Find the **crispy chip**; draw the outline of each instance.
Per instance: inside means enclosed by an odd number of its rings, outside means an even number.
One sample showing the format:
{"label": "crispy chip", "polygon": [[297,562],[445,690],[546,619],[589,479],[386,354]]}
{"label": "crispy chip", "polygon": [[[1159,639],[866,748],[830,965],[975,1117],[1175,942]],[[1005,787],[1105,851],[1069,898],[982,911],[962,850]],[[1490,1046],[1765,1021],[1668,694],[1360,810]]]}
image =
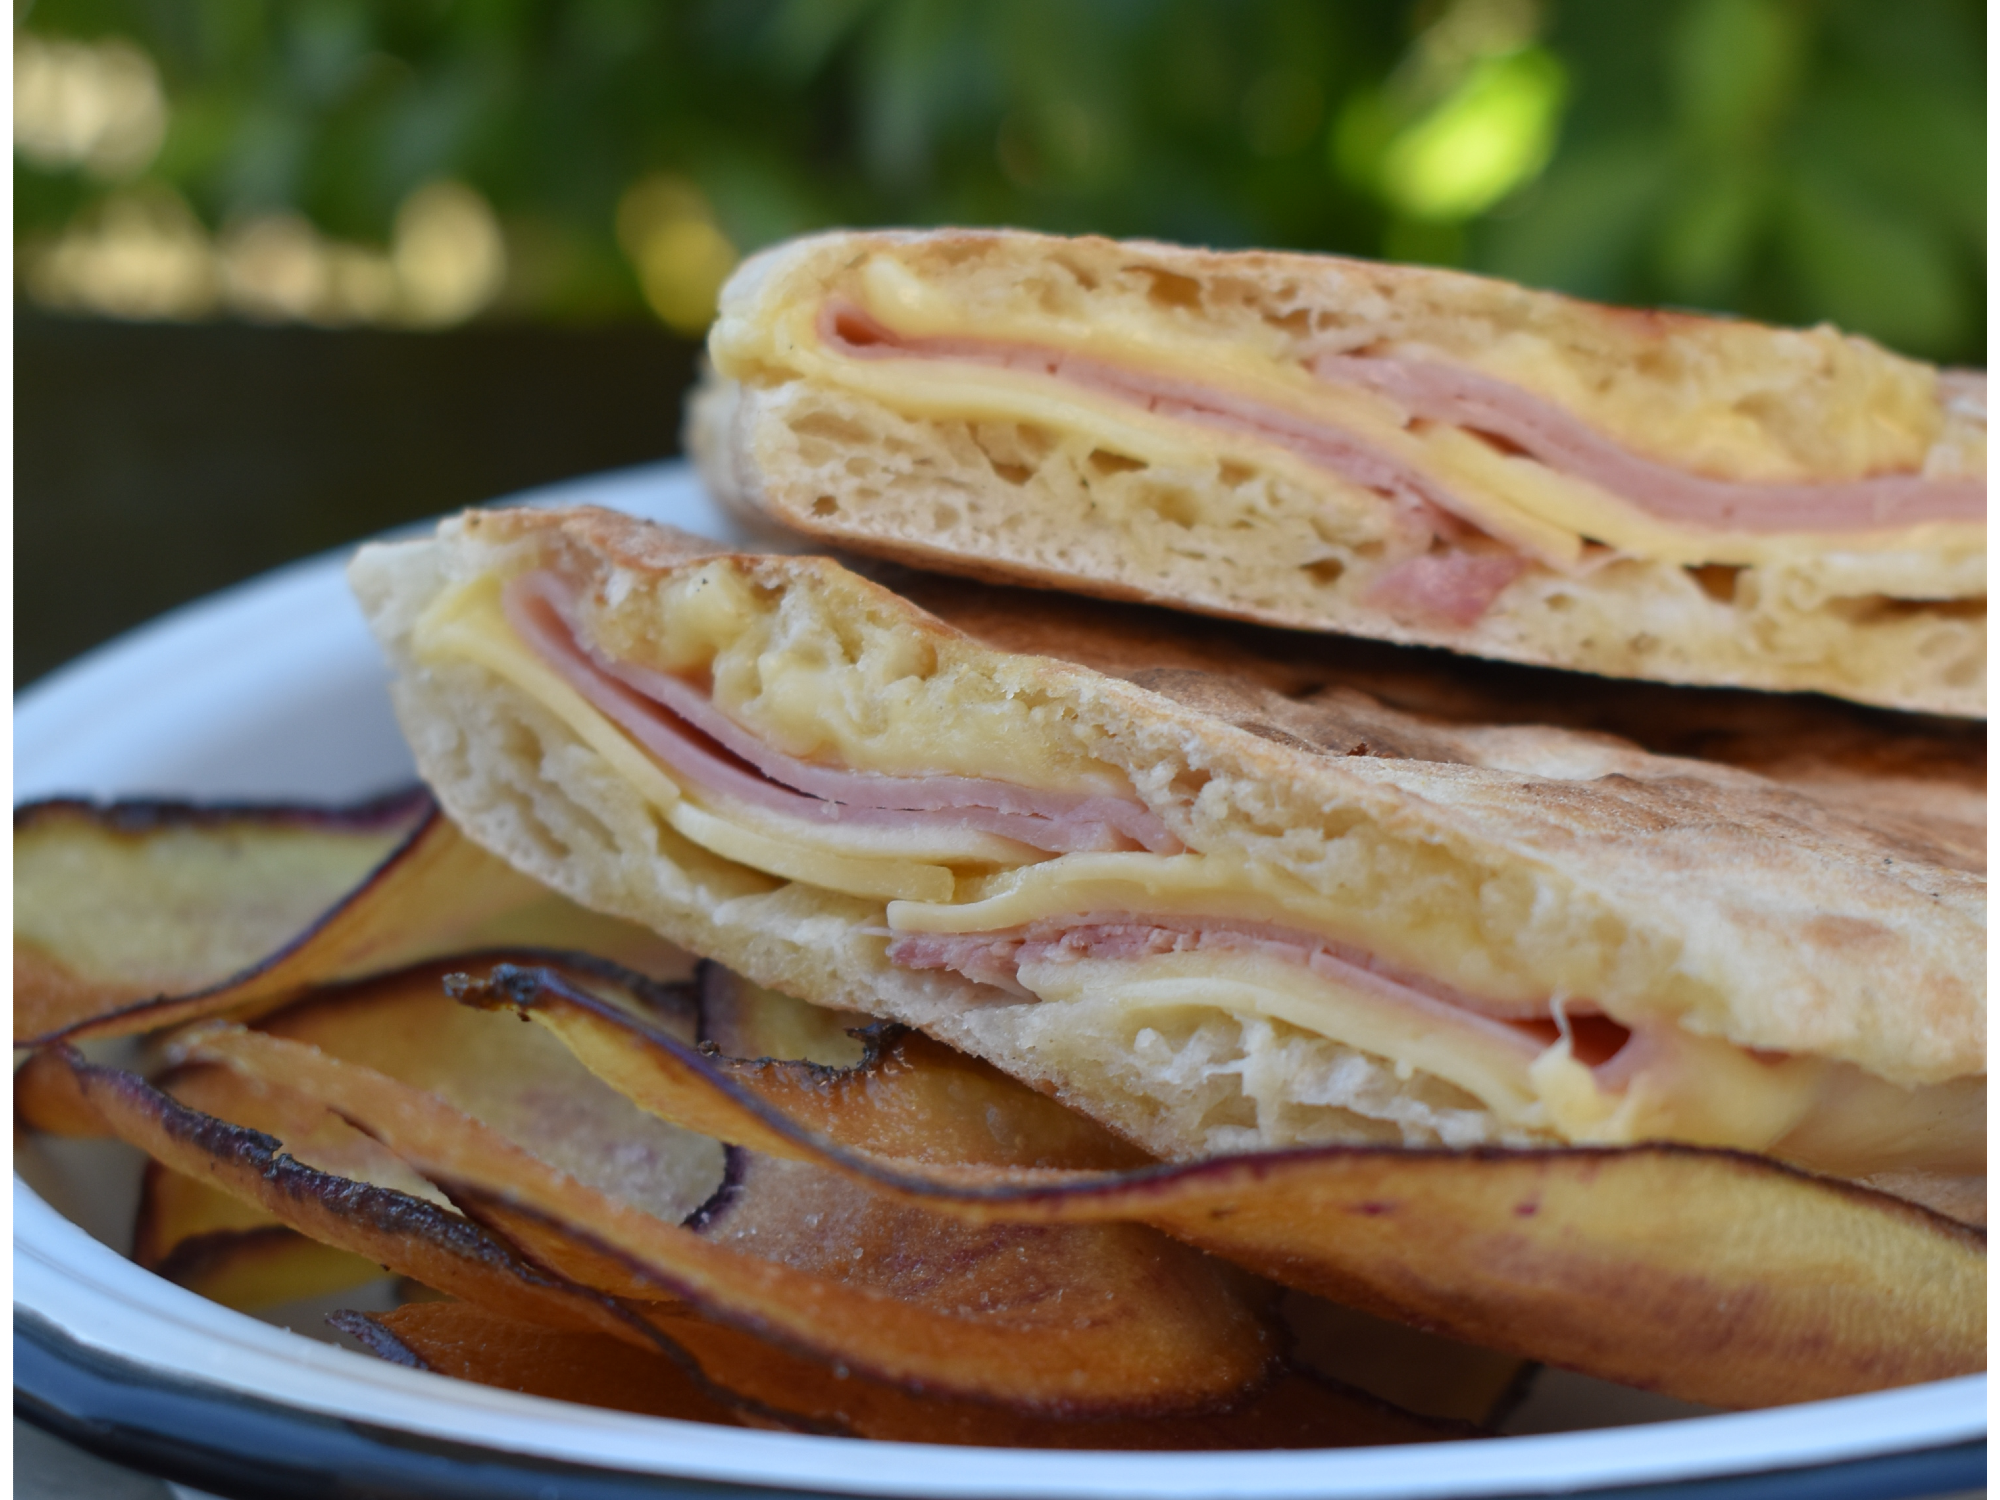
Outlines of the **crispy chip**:
{"label": "crispy chip", "polygon": [[[826,1383],[838,1406],[826,1414],[857,1433],[890,1440],[1070,1448],[1187,1450],[1326,1447],[1429,1441],[1472,1434],[1470,1429],[1425,1422],[1312,1378],[1288,1374],[1234,1411],[1148,1419],[1057,1421],[962,1403],[921,1401],[853,1379]],[[580,1403],[692,1420],[721,1421],[730,1418],[670,1363],[600,1335],[550,1330],[503,1318],[471,1304],[448,1302],[407,1306],[386,1314],[339,1313],[329,1320],[385,1359],[494,1386]],[[711,1338],[706,1355],[739,1376],[756,1380],[757,1342],[735,1334],[736,1349],[724,1350]]]}
{"label": "crispy chip", "polygon": [[[988,1400],[915,1394],[849,1365],[801,1359],[779,1342],[702,1318],[690,1310],[634,1303],[645,1308],[658,1329],[691,1351],[716,1383],[779,1403],[840,1430],[883,1440],[966,1443],[985,1446],[1187,1448],[1330,1447],[1382,1442],[1423,1441],[1474,1435],[1462,1422],[1432,1420],[1395,1408],[1339,1382],[1292,1370],[1274,1370],[1269,1384],[1239,1395],[1226,1409],[1182,1411],[1159,1417],[1105,1417],[1073,1412],[1054,1417]],[[558,1263],[572,1252],[573,1232],[530,1210],[473,1192],[478,1216],[536,1258]]]}
{"label": "crispy chip", "polygon": [[533,1395],[642,1414],[737,1426],[740,1417],[672,1360],[601,1334],[550,1328],[505,1317],[468,1302],[446,1301],[410,1304],[388,1313],[337,1312],[327,1320],[379,1356],[395,1363]]}
{"label": "crispy chip", "polygon": [[1159,1238],[1145,1243],[1138,1267],[1095,1265],[1099,1286],[1121,1294],[1087,1302],[1083,1313],[1037,1303],[1011,1308],[960,1307],[950,1311],[732,1251],[683,1226],[648,1215],[563,1173],[429,1093],[294,1041],[213,1023],[184,1043],[189,1052],[310,1093],[377,1136],[477,1216],[497,1206],[532,1212],[713,1316],[910,1389],[952,1392],[1054,1413],[1165,1410],[1227,1401],[1257,1384],[1275,1354],[1267,1327],[1220,1268]]}
{"label": "crispy chip", "polygon": [[34,1052],[20,1060],[14,1072],[14,1104],[17,1127],[70,1138],[108,1137],[112,1132],[78,1088],[74,1075],[59,1056],[46,1052]]}
{"label": "crispy chip", "polygon": [[342,810],[314,812],[300,808],[198,808],[175,802],[42,802],[14,811],[14,1044],[25,1047],[79,1036],[121,1036],[286,996],[323,980],[454,946],[455,934],[499,910],[543,900],[539,887],[463,839],[422,790]]}
{"label": "crispy chip", "polygon": [[583,946],[648,967],[685,964],[675,949],[640,928],[576,908],[461,837],[422,789],[347,808],[280,806],[220,808],[148,801],[101,806],[64,799],[17,809],[15,828],[15,1036],[17,1046],[37,1046],[59,1038],[129,1035],[211,1014],[253,1012],[317,984],[488,944],[502,931],[509,942]]}
{"label": "crispy chip", "polygon": [[[444,972],[472,967],[483,970],[523,956],[516,950],[419,964],[365,981],[322,989],[259,1022],[261,1028],[379,1073],[445,1101],[551,1165],[644,1212],[678,1224],[710,1197],[723,1180],[723,1148],[718,1142],[651,1116],[593,1075],[545,1031],[453,1004],[443,990]],[[650,1026],[691,1039],[696,1020],[686,995],[595,958],[543,952],[537,959],[576,983],[613,991],[646,1012]]]}
{"label": "crispy chip", "polygon": [[869,1094],[876,1076],[910,1096],[878,1050],[831,1091],[809,1063],[743,1065],[707,1056],[546,974],[500,972],[466,999],[511,1005],[563,1037],[585,1062],[653,1112],[768,1153],[817,1162],[970,1219],[1057,1223],[1135,1218],[1287,1285],[1502,1350],[1710,1405],[1749,1406],[1813,1399],[1969,1373],[1984,1367],[1984,1234],[1900,1200],[1738,1153],[1681,1146],[1465,1151],[1325,1146],[1090,1177],[888,1157]]}
{"label": "crispy chip", "polygon": [[334,1312],[325,1320],[388,1362],[555,1400],[681,1420],[738,1426],[738,1417],[673,1361],[609,1337],[508,1319],[470,1302],[416,1302],[390,1312]]}
{"label": "crispy chip", "polygon": [[[171,1281],[229,1306],[250,1310],[344,1290],[381,1277],[382,1267],[364,1256],[324,1245],[292,1229],[274,1214],[202,1180],[169,1169],[154,1160],[143,1174],[132,1251],[134,1261]],[[216,1119],[275,1137],[289,1156],[304,1165],[354,1181],[430,1200],[450,1213],[449,1202],[381,1146],[310,1100],[213,1065],[175,1068],[156,1085],[180,1103]]]}
{"label": "crispy chip", "polygon": [[519,1317],[559,1327],[593,1329],[650,1348],[655,1341],[603,1297],[563,1283],[527,1263],[501,1241],[460,1216],[423,1199],[312,1169],[290,1158],[274,1137],[210,1117],[175,1101],[132,1073],[91,1064],[65,1045],[56,1052],[76,1074],[81,1091],[117,1135],[168,1168],[225,1190],[322,1244],[351,1251],[421,1283]]}

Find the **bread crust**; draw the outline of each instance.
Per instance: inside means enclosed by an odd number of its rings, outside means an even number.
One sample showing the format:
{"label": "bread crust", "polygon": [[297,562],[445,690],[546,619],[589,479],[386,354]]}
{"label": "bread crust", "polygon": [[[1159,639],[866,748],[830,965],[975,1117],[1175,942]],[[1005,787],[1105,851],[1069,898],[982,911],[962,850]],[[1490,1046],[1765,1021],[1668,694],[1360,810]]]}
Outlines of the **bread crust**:
{"label": "bread crust", "polygon": [[[393,696],[422,772],[469,835],[575,900],[640,922],[763,983],[823,1004],[901,1019],[1040,1085],[1166,1157],[1330,1138],[1469,1144],[1506,1137],[1449,1085],[1409,1090],[1375,1060],[1275,1021],[1225,1017],[1145,1040],[1128,1018],[1024,1001],[943,970],[902,970],[884,955],[882,904],[763,875],[686,844],[548,710],[471,661],[420,661],[411,634],[424,609],[471,578],[550,564],[584,584],[599,637],[644,633],[658,589],[698,568],[724,568],[766,598],[877,627],[900,648],[920,642],[952,691],[1031,697],[1100,761],[1118,767],[1191,849],[1243,853],[1335,894],[1369,869],[1455,885],[1494,955],[1568,994],[1594,994],[1615,1017],[1658,1014],[1744,1047],[1836,1057],[1902,1085],[1984,1075],[1983,884],[1973,830],[1932,806],[1930,823],[1896,806],[1878,815],[1851,786],[1839,797],[1712,762],[1655,755],[1606,734],[1535,724],[1472,725],[1390,707],[1337,680],[1311,687],[1310,651],[1258,651],[1255,637],[1220,640],[1182,617],[1019,593],[957,591],[954,624],[822,557],[745,556],[610,512],[470,512],[431,540],[364,548],[350,576],[397,670]],[[1596,945],[1589,974],[1563,974],[1564,954]],[[1542,956],[1499,951],[1534,937]]]}
{"label": "bread crust", "polygon": [[1716,477],[1757,481],[1844,480],[1893,471],[1984,478],[1983,378],[1945,374],[1828,329],[1780,330],[1709,318],[1608,308],[1458,273],[1266,252],[1227,253],[1003,232],[855,233],[804,240],[760,255],[731,283],[711,342],[717,369],[689,406],[689,444],[711,488],[730,506],[823,542],[980,579],[1062,588],[1300,629],[1327,630],[1620,677],[1828,693],[1883,706],[1973,717],[1984,714],[1984,576],[1980,545],[1870,542],[1714,565],[1589,549],[1580,569],[1530,563],[1470,625],[1386,607],[1372,592],[1398,548],[1390,508],[1373,491],[1254,445],[1191,442],[1183,460],[1123,458],[1081,406],[1068,427],[906,413],[864,391],[833,386],[795,365],[778,325],[785,309],[850,293],[857,263],[888,254],[949,289],[968,314],[1021,322],[1024,306],[1050,326],[1083,327],[1102,307],[1144,322],[1152,340],[1299,361],[1302,351],[1413,345],[1513,383],[1572,411],[1631,451]]}

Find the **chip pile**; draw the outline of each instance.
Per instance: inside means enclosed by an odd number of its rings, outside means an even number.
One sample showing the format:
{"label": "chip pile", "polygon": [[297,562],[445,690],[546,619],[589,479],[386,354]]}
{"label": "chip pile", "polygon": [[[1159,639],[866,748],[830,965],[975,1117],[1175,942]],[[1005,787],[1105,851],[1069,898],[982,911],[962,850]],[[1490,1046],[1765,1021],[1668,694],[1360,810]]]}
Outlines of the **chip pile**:
{"label": "chip pile", "polygon": [[[1736,1153],[1680,1147],[1468,1152],[1328,1147],[1165,1165],[999,1071],[919,1034],[817,1010],[687,960],[651,934],[573,906],[468,843],[419,791],[344,809],[38,803],[16,812],[16,1115],[27,1130],[121,1138],[149,1156],[132,1250],[140,1264],[218,1301],[251,1309],[401,1276],[411,1298],[391,1313],[336,1313],[334,1324],[382,1358],[508,1389],[657,1416],[879,1439],[1060,1448],[1197,1449],[1339,1447],[1477,1436],[1539,1360],[1714,1406],[1770,1405],[1907,1384],[1984,1368],[1984,1233],[1911,1204]],[[1285,1314],[1288,1289],[1431,1330],[1420,1379],[1386,1380],[1383,1331],[1358,1318],[1329,1346],[1302,1353]],[[111,1066],[104,1042],[141,1036],[140,1066]]]}

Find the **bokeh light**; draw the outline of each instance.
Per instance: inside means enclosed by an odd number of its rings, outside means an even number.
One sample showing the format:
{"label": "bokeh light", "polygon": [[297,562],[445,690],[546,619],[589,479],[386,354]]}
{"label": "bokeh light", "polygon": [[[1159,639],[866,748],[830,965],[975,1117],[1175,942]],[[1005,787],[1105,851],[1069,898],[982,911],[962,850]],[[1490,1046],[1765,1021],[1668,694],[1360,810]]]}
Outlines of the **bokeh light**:
{"label": "bokeh light", "polygon": [[116,180],[142,171],[156,156],[166,132],[167,109],[157,69],[149,56],[122,38],[86,44],[17,32],[14,55],[14,137],[16,149],[28,162],[48,170],[80,168],[99,178]]}
{"label": "bokeh light", "polygon": [[662,321],[680,333],[699,336],[715,315],[717,293],[739,260],[739,253],[715,223],[709,202],[698,186],[689,179],[671,174],[651,174],[634,184],[619,200],[616,216],[617,239],[637,271],[646,302]]}

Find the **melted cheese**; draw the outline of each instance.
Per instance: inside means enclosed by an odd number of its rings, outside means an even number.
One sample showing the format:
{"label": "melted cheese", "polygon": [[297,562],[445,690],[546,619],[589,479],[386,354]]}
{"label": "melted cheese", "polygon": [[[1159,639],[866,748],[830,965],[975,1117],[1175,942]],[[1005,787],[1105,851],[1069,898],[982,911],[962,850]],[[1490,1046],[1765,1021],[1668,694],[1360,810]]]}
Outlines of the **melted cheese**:
{"label": "melted cheese", "polygon": [[1322,976],[1279,958],[1250,951],[1165,952],[1140,959],[1060,959],[1021,963],[1018,979],[1029,990],[1048,1001],[1075,1001],[1093,993],[1115,992],[1122,1011],[1213,1009],[1274,1018],[1396,1063],[1403,1074],[1418,1069],[1455,1085],[1484,1103],[1505,1126],[1528,1128],[1542,1123],[1529,1070],[1532,1057],[1509,1049],[1474,1031],[1470,1022],[1462,1029],[1440,1025],[1432,1015]]}
{"label": "melted cheese", "polygon": [[1589,1068],[1574,1059],[1566,1037],[1538,1053],[1495,1040],[1471,1016],[1457,1024],[1255,950],[1159,953],[1140,959],[1059,958],[1021,964],[1019,982],[1042,998],[1060,1002],[1112,990],[1124,1010],[1212,1009],[1270,1017],[1394,1062],[1403,1078],[1415,1070],[1440,1078],[1479,1100],[1509,1131],[1548,1131],[1584,1144],[1624,1144],[1643,1139],[1666,1139],[1759,1151],[1787,1135],[1813,1110],[1832,1064],[1797,1057],[1766,1063],[1728,1044],[1662,1026],[1647,1034],[1648,1064],[1622,1092],[1604,1092]]}
{"label": "melted cheese", "polygon": [[[1466,990],[1506,1001],[1545,1002],[1555,982],[1545,973],[1532,972],[1479,940],[1475,932],[1434,910],[1414,905],[1398,916],[1346,906],[1282,869],[1224,854],[1079,853],[962,882],[951,905],[896,901],[887,908],[887,924],[897,932],[942,934],[998,932],[1088,912],[1237,920],[1301,930],[1365,949],[1412,972],[1426,973]],[[1577,975],[1571,989],[1585,987]]]}
{"label": "melted cheese", "polygon": [[438,601],[416,624],[412,640],[419,658],[460,657],[486,667],[555,714],[621,776],[682,836],[713,853],[763,872],[862,897],[948,902],[956,883],[949,867],[903,859],[854,855],[851,836],[844,851],[818,829],[801,828],[787,837],[776,837],[699,805],[662,768],[517,638],[500,609],[498,580],[486,578]]}
{"label": "melted cheese", "polygon": [[[905,337],[972,337],[1071,352],[1175,378],[1267,405],[1293,417],[1339,426],[1440,483],[1476,525],[1558,571],[1578,565],[1587,538],[1630,556],[1686,565],[1770,563],[1856,549],[1857,533],[1720,533],[1665,521],[1603,489],[1527,458],[1500,453],[1461,428],[1439,423],[1410,430],[1396,407],[1371,393],[1322,380],[1288,357],[1275,330],[1260,343],[1240,335],[1200,337],[1101,307],[1087,317],[1058,312],[1027,318],[988,311],[973,328],[953,301],[891,259],[877,254],[860,271],[860,300],[871,315]],[[1055,377],[940,358],[853,358],[827,349],[817,334],[818,307],[801,304],[781,314],[773,342],[789,366],[809,378],[857,392],[911,416],[949,420],[1026,422],[1060,432],[1085,432],[1092,442],[1152,464],[1183,465],[1225,456],[1279,470],[1310,488],[1325,484],[1325,471],[1266,437],[1201,428],[1146,412],[1128,400]],[[1983,522],[1931,522],[1866,534],[1869,550],[1984,555]]]}
{"label": "melted cheese", "polygon": [[[1891,1165],[1927,1164],[1941,1128],[1949,1151],[1983,1118],[1983,1079],[1926,1090],[1898,1089],[1846,1065],[1802,1057],[1768,1060],[1662,1021],[1644,1026],[1645,1064],[1621,1092],[1606,1092],[1563,1040],[1535,1055],[1497,1042],[1471,1017],[1461,1027],[1255,950],[1194,951],[1125,959],[1044,960],[1022,964],[1019,979],[1033,993],[1055,1001],[1110,990],[1131,1009],[1207,1008],[1273,1017],[1388,1060],[1405,1076],[1421,1069],[1480,1100],[1505,1127],[1602,1145],[1661,1138],[1758,1150],[1779,1142],[1780,1155],[1833,1170],[1873,1168],[1884,1152],[1877,1137],[1892,1138]],[[485,577],[438,600],[415,625],[413,644],[420,659],[472,661],[499,676],[559,718],[679,834],[712,853],[771,875],[887,903],[886,918],[895,931],[956,934],[997,931],[1092,910],[1231,918],[1296,927],[1383,948],[1383,934],[1341,933],[1331,902],[1279,871],[1213,855],[1073,854],[960,881],[949,866],[866,852],[867,829],[823,830],[766,815],[760,828],[743,812],[704,805],[517,638],[499,607],[500,580]],[[974,832],[968,838],[1024,849]]]}
{"label": "melted cheese", "polygon": [[1059,723],[1070,711],[1025,691],[967,701],[938,646],[907,631],[893,613],[841,608],[799,588],[776,599],[724,561],[682,568],[661,582],[647,610],[606,611],[592,626],[597,644],[613,657],[697,681],[708,679],[715,705],[773,749],[795,757],[896,776],[962,775],[1000,780],[1026,788],[1131,797],[1134,789],[1122,773],[1088,753]]}

